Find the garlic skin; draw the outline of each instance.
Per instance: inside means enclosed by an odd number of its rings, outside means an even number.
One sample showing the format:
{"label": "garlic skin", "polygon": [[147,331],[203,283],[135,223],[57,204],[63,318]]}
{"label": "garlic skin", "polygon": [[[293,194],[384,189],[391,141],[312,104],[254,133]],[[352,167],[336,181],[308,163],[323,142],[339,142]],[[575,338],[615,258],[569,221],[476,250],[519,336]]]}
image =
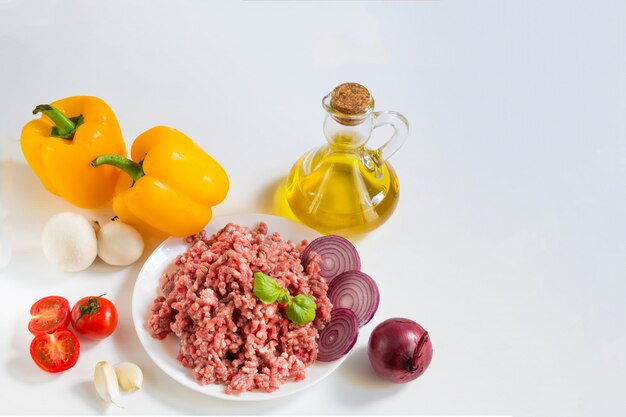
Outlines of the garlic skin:
{"label": "garlic skin", "polygon": [[116,406],[121,407],[119,404],[119,398],[120,396],[118,380],[115,370],[107,361],[101,361],[96,364],[94,375],[94,385],[99,396],[106,402],[115,404]]}
{"label": "garlic skin", "polygon": [[143,381],[143,374],[140,368],[136,364],[129,362],[123,362],[114,366],[115,374],[116,372],[118,382],[121,389],[126,392],[133,392],[141,389]]}

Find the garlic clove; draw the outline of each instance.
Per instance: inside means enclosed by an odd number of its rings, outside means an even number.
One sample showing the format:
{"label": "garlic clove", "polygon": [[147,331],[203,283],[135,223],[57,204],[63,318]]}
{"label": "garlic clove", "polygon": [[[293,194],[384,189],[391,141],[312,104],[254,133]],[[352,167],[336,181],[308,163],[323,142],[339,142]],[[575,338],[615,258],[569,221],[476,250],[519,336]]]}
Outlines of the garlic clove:
{"label": "garlic clove", "polygon": [[114,366],[115,371],[119,385],[124,391],[129,392],[133,392],[141,389],[143,381],[143,374],[140,368],[136,364],[129,362],[123,362]]}
{"label": "garlic clove", "polygon": [[107,361],[101,361],[96,364],[94,375],[94,385],[99,396],[106,402],[115,404],[116,406],[121,407],[119,403],[119,396],[120,396],[118,380],[115,370]]}

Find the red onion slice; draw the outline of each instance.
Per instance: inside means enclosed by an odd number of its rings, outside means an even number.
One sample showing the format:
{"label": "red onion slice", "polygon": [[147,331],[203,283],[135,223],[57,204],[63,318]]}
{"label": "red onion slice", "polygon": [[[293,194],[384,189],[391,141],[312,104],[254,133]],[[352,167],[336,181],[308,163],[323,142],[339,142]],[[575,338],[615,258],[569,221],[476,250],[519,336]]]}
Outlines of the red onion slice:
{"label": "red onion slice", "polygon": [[380,299],[378,288],[374,280],[368,275],[359,271],[347,271],[334,278],[328,288],[327,296],[335,308],[347,308],[353,311],[357,318],[360,328],[368,323],[374,315],[379,305]]}
{"label": "red onion slice", "polygon": [[319,352],[318,350],[317,360],[327,362],[336,360],[348,353],[352,348],[356,342],[359,330],[357,318],[351,310],[343,308],[333,308],[331,320],[324,329],[320,332],[318,344]]}
{"label": "red onion slice", "polygon": [[335,277],[344,272],[352,270],[360,270],[361,264],[359,255],[353,244],[348,240],[340,236],[334,235],[329,235],[314,239],[305,249],[301,258],[302,265],[306,268],[311,252],[316,252],[322,259],[320,275],[326,279],[329,284]]}

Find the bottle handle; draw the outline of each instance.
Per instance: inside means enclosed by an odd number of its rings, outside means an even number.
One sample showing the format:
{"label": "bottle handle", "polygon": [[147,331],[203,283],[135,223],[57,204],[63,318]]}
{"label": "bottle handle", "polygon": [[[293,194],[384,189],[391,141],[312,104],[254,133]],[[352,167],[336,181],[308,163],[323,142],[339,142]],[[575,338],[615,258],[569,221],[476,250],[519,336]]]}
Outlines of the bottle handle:
{"label": "bottle handle", "polygon": [[390,139],[379,148],[376,151],[378,157],[381,161],[379,162],[385,161],[393,155],[404,143],[408,135],[409,127],[408,120],[400,113],[393,111],[381,111],[372,113],[373,121],[373,129],[384,126],[391,126],[393,129],[393,133]]}

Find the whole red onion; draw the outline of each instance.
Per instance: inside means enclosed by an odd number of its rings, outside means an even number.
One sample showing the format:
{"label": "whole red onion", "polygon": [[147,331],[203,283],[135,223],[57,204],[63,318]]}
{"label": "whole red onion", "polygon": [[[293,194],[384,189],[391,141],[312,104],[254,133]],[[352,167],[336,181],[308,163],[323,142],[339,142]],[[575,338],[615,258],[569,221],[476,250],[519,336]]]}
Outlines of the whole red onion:
{"label": "whole red onion", "polygon": [[429,336],[425,329],[412,320],[404,318],[391,318],[379,324],[372,332],[369,339],[368,354],[372,367],[381,377],[395,383],[405,383],[413,380],[420,376],[428,367],[432,359],[433,349]]}

